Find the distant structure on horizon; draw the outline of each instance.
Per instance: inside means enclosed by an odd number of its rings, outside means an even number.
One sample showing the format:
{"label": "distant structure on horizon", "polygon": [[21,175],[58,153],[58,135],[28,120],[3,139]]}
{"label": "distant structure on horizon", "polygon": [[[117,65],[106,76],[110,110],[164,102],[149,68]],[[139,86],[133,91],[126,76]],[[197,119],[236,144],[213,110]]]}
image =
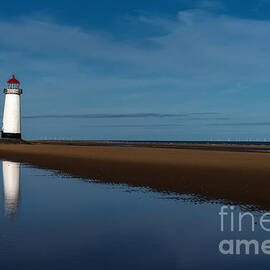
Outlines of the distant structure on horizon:
{"label": "distant structure on horizon", "polygon": [[22,93],[22,89],[20,89],[20,83],[15,77],[15,75],[13,75],[12,79],[8,80],[7,84],[7,88],[4,89],[5,97],[5,101],[3,118],[2,133],[2,138],[6,138],[21,139],[21,126],[20,105],[20,96]]}

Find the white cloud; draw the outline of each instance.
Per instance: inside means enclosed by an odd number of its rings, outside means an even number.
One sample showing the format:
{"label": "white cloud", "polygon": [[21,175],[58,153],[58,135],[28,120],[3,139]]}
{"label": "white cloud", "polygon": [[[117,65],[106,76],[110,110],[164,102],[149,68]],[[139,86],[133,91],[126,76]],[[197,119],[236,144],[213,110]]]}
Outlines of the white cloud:
{"label": "white cloud", "polygon": [[[143,24],[148,24],[166,29],[166,34],[147,37],[133,43],[113,39],[109,34],[98,32],[92,32],[76,27],[58,24],[51,21],[41,21],[30,19],[22,19],[16,22],[0,21],[0,60],[2,64],[0,70],[1,79],[11,71],[17,71],[28,75],[39,86],[46,83],[49,89],[54,89],[65,83],[68,87],[67,91],[72,91],[76,87],[83,91],[89,89],[126,89],[128,96],[132,92],[163,87],[165,91],[202,91],[206,88],[224,88],[224,84],[230,83],[229,89],[233,89],[234,83],[239,90],[238,85],[245,81],[245,90],[258,81],[263,81],[270,84],[269,74],[270,66],[270,51],[269,47],[270,39],[270,22],[235,18],[223,15],[215,15],[199,10],[180,11],[176,20],[169,20],[141,17],[136,19]],[[137,45],[146,41],[152,42],[155,46],[151,49]]]}

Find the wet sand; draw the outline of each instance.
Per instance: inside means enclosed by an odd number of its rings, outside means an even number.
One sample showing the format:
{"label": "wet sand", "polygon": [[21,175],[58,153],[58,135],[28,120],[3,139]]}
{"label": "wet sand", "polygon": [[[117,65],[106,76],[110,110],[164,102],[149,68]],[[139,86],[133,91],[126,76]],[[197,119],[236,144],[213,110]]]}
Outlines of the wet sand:
{"label": "wet sand", "polygon": [[24,145],[0,144],[0,158],[27,163],[40,168],[56,170],[77,177],[88,179],[96,179],[108,183],[121,183],[136,186],[149,187],[157,191],[180,194],[190,194],[198,196],[199,200],[221,201],[230,202],[234,204],[251,205],[258,209],[270,210],[270,153],[257,153],[243,152],[194,150],[189,149],[163,148],[153,146],[147,147],[143,145],[139,147],[110,145],[81,145],[69,145],[31,142],[34,144]]}

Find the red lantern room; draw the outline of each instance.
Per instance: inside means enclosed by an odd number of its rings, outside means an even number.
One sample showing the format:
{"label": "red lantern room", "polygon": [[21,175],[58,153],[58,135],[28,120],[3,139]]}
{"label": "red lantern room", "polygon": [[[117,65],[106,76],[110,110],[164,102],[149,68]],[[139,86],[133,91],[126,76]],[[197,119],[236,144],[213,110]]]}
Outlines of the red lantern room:
{"label": "red lantern room", "polygon": [[13,74],[12,79],[8,80],[7,85],[7,89],[19,89],[20,83],[15,77],[15,74],[14,76]]}

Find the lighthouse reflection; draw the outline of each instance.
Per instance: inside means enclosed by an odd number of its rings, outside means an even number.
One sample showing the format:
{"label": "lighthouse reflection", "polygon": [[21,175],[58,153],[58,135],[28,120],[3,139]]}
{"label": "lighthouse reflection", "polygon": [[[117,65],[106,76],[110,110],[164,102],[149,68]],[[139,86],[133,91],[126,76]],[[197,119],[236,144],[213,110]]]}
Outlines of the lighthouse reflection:
{"label": "lighthouse reflection", "polygon": [[5,214],[12,217],[16,215],[18,209],[19,201],[20,178],[20,163],[16,162],[6,161],[2,161],[3,177],[4,196],[5,208]]}

